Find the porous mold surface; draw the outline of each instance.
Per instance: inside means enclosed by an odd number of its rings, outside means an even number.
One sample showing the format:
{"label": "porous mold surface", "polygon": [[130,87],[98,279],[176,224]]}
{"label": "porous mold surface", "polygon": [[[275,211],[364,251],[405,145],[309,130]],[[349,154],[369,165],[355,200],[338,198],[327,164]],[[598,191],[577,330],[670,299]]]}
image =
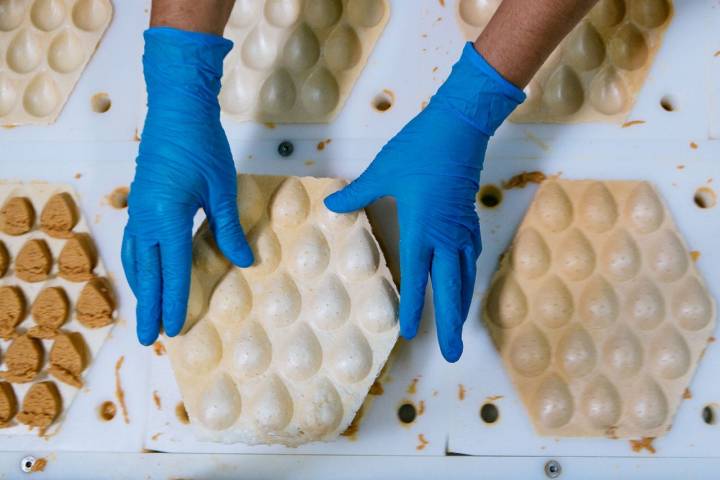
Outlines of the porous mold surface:
{"label": "porous mold surface", "polygon": [[217,249],[206,223],[197,232],[193,246],[193,265],[188,317],[184,334],[166,341],[171,363],[197,438],[228,443],[297,445],[313,441],[332,440],[347,428],[385,363],[398,337],[398,294],[364,211],[338,215],[326,209],[322,198],[345,185],[338,179],[239,175],[238,180],[238,203],[241,220],[257,261],[249,268],[231,267]]}
{"label": "porous mold surface", "polygon": [[626,181],[585,181],[555,180],[543,183],[493,279],[484,306],[484,320],[538,434],[556,436],[658,437],[668,431],[684,392],[715,328],[715,305],[669,213],[655,189],[648,182]]}

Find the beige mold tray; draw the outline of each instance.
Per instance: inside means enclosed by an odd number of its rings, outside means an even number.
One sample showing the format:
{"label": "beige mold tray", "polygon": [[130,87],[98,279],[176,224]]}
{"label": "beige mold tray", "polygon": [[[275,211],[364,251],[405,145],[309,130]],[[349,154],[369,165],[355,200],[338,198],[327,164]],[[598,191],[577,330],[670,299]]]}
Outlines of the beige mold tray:
{"label": "beige mold tray", "polygon": [[220,101],[223,111],[234,119],[284,123],[321,123],[331,121],[339,111],[350,93],[389,17],[389,4],[386,0],[237,0],[224,35],[235,42],[235,46],[226,59]]}
{"label": "beige mold tray", "polygon": [[622,181],[548,181],[541,186],[508,252],[503,257],[486,299],[484,316],[492,338],[539,435],[562,436],[658,437],[670,429],[673,417],[715,327],[715,305],[669,213],[654,188],[646,182]]}
{"label": "beige mold tray", "polygon": [[206,224],[197,232],[193,247],[193,269],[186,333],[167,341],[170,360],[198,439],[230,443],[299,445],[307,442],[334,439],[347,428],[386,361],[398,337],[398,294],[364,211],[339,215],[324,208],[323,199],[344,185],[341,180],[331,179],[242,175],[238,177],[238,204],[242,222],[255,256],[255,265],[245,269],[230,266],[218,251]]}
{"label": "beige mold tray", "polygon": [[0,0],[0,104],[0,123],[6,126],[28,124],[49,124],[55,121],[97,46],[112,17],[112,5],[110,0]]}
{"label": "beige mold tray", "polygon": [[68,186],[45,184],[0,184],[0,435],[27,434],[30,427],[37,427],[40,433],[51,434],[57,430],[79,388],[83,387],[85,375],[108,335],[116,317],[115,304],[105,268],[97,254],[86,222],[81,215],[74,192]]}
{"label": "beige mold tray", "polygon": [[[642,86],[673,14],[673,7],[670,0],[601,0],[555,50],[526,88],[527,99],[510,117],[513,122],[549,122],[622,121],[627,117]],[[487,24],[501,0],[459,0],[457,17],[463,32],[468,40],[475,40]]]}

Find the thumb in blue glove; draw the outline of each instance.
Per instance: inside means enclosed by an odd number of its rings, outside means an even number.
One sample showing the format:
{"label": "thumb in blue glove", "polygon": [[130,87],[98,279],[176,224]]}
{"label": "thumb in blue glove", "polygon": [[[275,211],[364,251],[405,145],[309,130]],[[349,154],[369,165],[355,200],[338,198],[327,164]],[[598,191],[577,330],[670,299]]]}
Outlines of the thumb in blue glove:
{"label": "thumb in blue glove", "polygon": [[424,110],[387,143],[362,175],[342,190],[325,198],[325,206],[339,214],[363,208],[378,198],[389,195],[396,199],[399,217],[401,285],[400,318],[401,336],[411,340],[418,332],[429,274],[432,280],[437,332],[441,352],[447,361],[456,362],[463,351],[462,328],[472,300],[476,271],[476,262],[481,250],[480,230],[475,205],[475,198],[488,140],[500,124],[525,97],[522,91],[507,81],[468,43],[450,75]]}

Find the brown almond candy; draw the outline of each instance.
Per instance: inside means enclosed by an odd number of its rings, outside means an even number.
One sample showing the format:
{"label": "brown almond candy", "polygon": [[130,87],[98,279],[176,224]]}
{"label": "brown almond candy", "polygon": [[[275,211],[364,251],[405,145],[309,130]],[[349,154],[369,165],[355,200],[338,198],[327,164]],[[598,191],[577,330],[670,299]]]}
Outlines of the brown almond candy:
{"label": "brown almond candy", "polygon": [[112,316],[115,306],[114,296],[106,279],[102,278],[94,278],[87,283],[83,288],[77,301],[76,310],[77,317],[80,323],[89,328],[101,328],[113,322]]}
{"label": "brown almond candy", "polygon": [[22,290],[16,286],[2,286],[0,289],[0,338],[7,339],[11,338],[15,336],[15,328],[24,318],[26,314],[26,301]]}
{"label": "brown almond candy", "polygon": [[84,340],[81,334],[77,332],[70,333],[61,333],[56,336],[50,351],[50,364],[49,373],[59,380],[63,382],[78,388],[83,387],[81,376],[83,371],[87,365],[87,348]]}
{"label": "brown almond candy", "polygon": [[14,390],[11,384],[7,382],[0,382],[0,428],[8,427],[17,413],[18,404],[17,403],[17,398],[14,392]]}
{"label": "brown almond candy", "polygon": [[24,397],[21,410],[17,416],[18,421],[33,428],[38,427],[42,436],[48,427],[55,421],[62,411],[62,398],[56,385],[51,381],[45,381],[33,384]]}
{"label": "brown almond candy", "polygon": [[27,335],[22,335],[13,339],[7,350],[5,357],[5,363],[8,369],[7,371],[0,371],[0,377],[14,383],[27,383],[35,379],[42,367],[44,358],[44,351],[42,343],[38,339],[32,338]]}
{"label": "brown almond candy", "polygon": [[59,273],[60,277],[70,281],[77,282],[90,280],[94,276],[93,271],[97,263],[97,253],[91,237],[85,233],[74,234],[65,244],[61,251],[58,259]]}
{"label": "brown almond candy", "polygon": [[66,322],[69,315],[70,305],[67,295],[62,287],[49,287],[42,290],[35,299],[31,308],[31,313],[33,318],[37,325],[33,327],[28,331],[28,335],[38,338],[46,339],[54,337],[57,333],[58,329]]}
{"label": "brown almond candy", "polygon": [[6,247],[2,241],[0,241],[0,278],[2,278],[7,272],[10,261],[9,254]]}
{"label": "brown almond candy", "polygon": [[52,255],[46,242],[41,239],[33,239],[27,241],[23,246],[18,254],[15,263],[15,268],[16,276],[21,279],[28,282],[37,282],[45,280],[48,278],[52,265]]}
{"label": "brown almond candy", "polygon": [[48,200],[43,208],[40,218],[40,224],[42,231],[53,237],[60,238],[69,238],[73,235],[72,230],[79,220],[77,207],[71,195],[65,191],[54,195]]}
{"label": "brown almond candy", "polygon": [[5,202],[0,210],[0,231],[10,235],[16,236],[24,234],[31,230],[35,222],[35,211],[32,204],[28,198],[24,197],[11,197]]}

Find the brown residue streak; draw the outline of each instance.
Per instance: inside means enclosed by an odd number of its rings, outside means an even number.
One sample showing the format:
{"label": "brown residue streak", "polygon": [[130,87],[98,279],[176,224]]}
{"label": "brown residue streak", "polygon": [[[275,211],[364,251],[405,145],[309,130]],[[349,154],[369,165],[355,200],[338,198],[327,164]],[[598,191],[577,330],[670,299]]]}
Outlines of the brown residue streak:
{"label": "brown residue streak", "polygon": [[696,142],[692,142],[692,140],[689,144],[690,148],[692,149],[696,149],[698,148],[698,144]]}
{"label": "brown residue streak", "polygon": [[708,343],[714,343],[716,340],[717,339],[713,336],[710,336],[708,339]]}
{"label": "brown residue streak", "polygon": [[264,122],[263,124],[266,128],[270,129],[274,129],[276,128],[276,124],[273,122]]}
{"label": "brown residue streak", "polygon": [[113,401],[105,401],[100,405],[99,410],[99,414],[100,418],[104,421],[111,421],[115,417],[116,413],[116,407]]}
{"label": "brown residue streak", "polygon": [[502,395],[492,395],[494,396],[490,396],[486,397],[486,402],[494,402],[502,399],[505,397]]}
{"label": "brown residue streak", "polygon": [[321,141],[317,144],[316,148],[319,152],[320,151],[324,150],[326,146],[330,144],[332,140],[329,137],[328,139]]}
{"label": "brown residue streak", "polygon": [[418,406],[417,411],[417,415],[420,416],[424,414],[425,412],[425,404],[424,400],[420,400]]}
{"label": "brown residue streak", "polygon": [[162,410],[162,403],[161,398],[157,390],[154,390],[152,395],[154,403],[158,409],[158,410]]}
{"label": "brown residue streak", "polygon": [[682,399],[687,400],[692,399],[692,394],[689,388],[687,387],[686,387],[682,395]]}
{"label": "brown residue streak", "polygon": [[305,166],[309,167],[315,165],[316,162],[313,160],[306,160],[304,163]]}
{"label": "brown residue streak", "polygon": [[606,437],[610,439],[618,439],[617,432],[618,427],[614,425],[609,427],[608,427],[605,433]]}
{"label": "brown residue streak", "polygon": [[718,50],[712,55],[715,57],[716,57],[720,56],[720,50]]}
{"label": "brown residue streak", "polygon": [[341,435],[349,438],[349,440],[353,441],[357,440],[357,435],[359,431],[359,427],[365,410],[364,405],[360,407],[355,416],[348,427]]}
{"label": "brown residue streak", "polygon": [[41,457],[36,459],[30,470],[30,473],[40,472],[44,471],[46,467],[48,462],[46,458],[45,457]]}
{"label": "brown residue streak", "polygon": [[432,71],[433,73],[437,72],[439,67],[435,66],[436,67],[433,67]]}
{"label": "brown residue streak", "polygon": [[154,353],[158,356],[162,356],[166,354],[166,349],[164,345],[161,341],[157,340],[153,345],[153,349]]}
{"label": "brown residue streak", "polygon": [[678,170],[682,170],[686,167],[685,166],[684,164],[680,164],[676,166],[676,169]]}
{"label": "brown residue streak", "polygon": [[502,189],[524,188],[530,183],[540,184],[547,179],[546,175],[540,171],[533,171],[529,172],[525,171],[515,175],[508,180],[502,182]]}
{"label": "brown residue streak", "polygon": [[690,256],[693,262],[697,262],[701,255],[701,252],[696,250],[694,250],[690,252]]}
{"label": "brown residue streak", "polygon": [[175,410],[176,416],[181,424],[185,424],[186,425],[190,423],[189,417],[186,409],[184,404],[181,400],[176,406]]}
{"label": "brown residue streak", "polygon": [[116,209],[123,209],[128,206],[128,202],[129,188],[126,186],[121,186],[113,190],[110,194],[106,196],[107,203],[112,207]]}
{"label": "brown residue streak", "polygon": [[133,141],[139,142],[140,140],[140,138],[138,128],[135,128],[133,139]]}
{"label": "brown residue streak", "polygon": [[459,384],[458,387],[458,399],[461,401],[465,400],[466,390],[463,384]]}
{"label": "brown residue streak", "polygon": [[441,7],[445,7],[445,0],[439,0],[439,3]]}
{"label": "brown residue streak", "polygon": [[621,128],[626,128],[631,127],[637,125],[645,124],[647,122],[643,120],[632,120],[626,122],[621,125]]}
{"label": "brown residue streak", "polygon": [[420,433],[422,434],[418,434],[418,439],[419,443],[416,447],[416,450],[420,451],[425,449],[425,448],[429,443],[429,441],[425,438],[424,434]]}
{"label": "brown residue streak", "polygon": [[415,377],[408,386],[406,390],[407,394],[414,395],[417,391],[417,384],[419,380],[419,377]]}
{"label": "brown residue streak", "polygon": [[655,437],[644,437],[639,440],[629,440],[632,449],[634,453],[639,453],[643,450],[647,450],[649,453],[654,454],[656,453],[656,449],[654,448],[653,443]]}
{"label": "brown residue streak", "polygon": [[369,390],[369,394],[372,395],[378,396],[383,395],[384,391],[383,385],[380,381],[376,380],[371,386]]}
{"label": "brown residue streak", "polygon": [[120,375],[120,370],[124,362],[124,354],[118,358],[118,359],[115,365],[115,373],[116,395],[117,399],[122,411],[123,415],[124,422],[129,425],[129,417],[125,400],[125,393],[122,387]]}
{"label": "brown residue streak", "polygon": [[75,172],[74,178],[76,179],[80,179],[82,177],[82,173],[78,173],[80,172],[76,173]]}
{"label": "brown residue streak", "polygon": [[156,433],[151,436],[151,440],[153,441],[157,441],[159,437],[164,433],[160,432],[157,432],[159,433]]}

